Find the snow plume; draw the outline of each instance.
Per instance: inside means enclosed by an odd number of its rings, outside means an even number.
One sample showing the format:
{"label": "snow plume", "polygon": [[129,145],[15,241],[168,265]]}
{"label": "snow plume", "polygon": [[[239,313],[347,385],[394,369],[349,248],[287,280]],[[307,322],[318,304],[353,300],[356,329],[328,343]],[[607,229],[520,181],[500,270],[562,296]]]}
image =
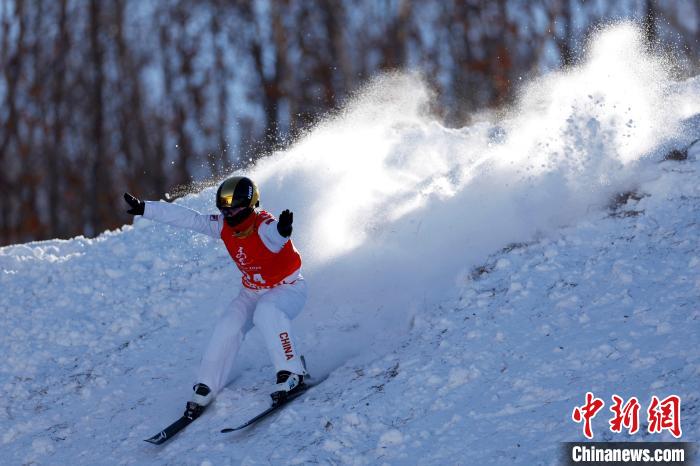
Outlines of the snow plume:
{"label": "snow plume", "polygon": [[[485,122],[457,130],[445,128],[426,112],[433,94],[416,74],[389,74],[374,79],[342,112],[319,126],[287,151],[263,161],[251,174],[262,186],[264,203],[279,210],[287,206],[295,211],[295,240],[304,254],[312,292],[305,322],[317,322],[318,338],[323,341],[323,328],[330,321],[341,322],[348,331],[346,340],[330,334],[321,346],[357,348],[407,326],[412,315],[466,278],[468,269],[508,242],[523,241],[604,208],[613,192],[631,187],[641,175],[642,160],[675,134],[683,114],[672,101],[680,98],[670,92],[667,62],[644,53],[640,31],[628,23],[602,30],[591,42],[587,59],[577,68],[548,75],[526,86],[506,119],[497,123]],[[351,295],[351,302],[339,297]]]}

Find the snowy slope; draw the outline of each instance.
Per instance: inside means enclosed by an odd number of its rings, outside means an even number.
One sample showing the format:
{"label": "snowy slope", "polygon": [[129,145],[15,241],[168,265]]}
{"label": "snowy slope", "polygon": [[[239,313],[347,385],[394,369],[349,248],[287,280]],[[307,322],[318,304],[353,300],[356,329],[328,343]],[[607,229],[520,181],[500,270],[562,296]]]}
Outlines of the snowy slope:
{"label": "snowy slope", "polygon": [[[331,374],[328,380],[272,419],[246,431],[226,436],[217,432],[264,407],[273,372],[256,332],[247,337],[233,380],[206,415],[161,449],[141,441],[181,414],[202,349],[215,322],[239,288],[239,278],[224,248],[213,240],[142,220],[93,240],[50,241],[0,248],[0,429],[0,456],[9,464],[463,464],[554,464],[559,441],[582,439],[581,429],[569,416],[588,390],[607,400],[612,393],[641,398],[677,394],[682,396],[684,440],[698,441],[700,282],[698,144],[692,146],[687,162],[659,161],[670,148],[684,148],[700,136],[700,79],[673,83],[662,60],[643,55],[633,28],[622,26],[601,33],[586,64],[566,74],[552,74],[526,87],[519,106],[497,124],[484,122],[458,130],[447,129],[422,113],[431,95],[417,77],[403,75],[379,77],[339,115],[319,126],[289,150],[264,160],[250,174],[260,183],[264,207],[276,212],[288,207],[295,211],[295,241],[304,256],[311,297],[298,325],[312,374]],[[214,192],[211,188],[178,201],[202,211],[211,210]],[[628,191],[641,195],[613,209],[609,205],[615,193]],[[597,438],[615,438],[608,432],[604,416],[593,421]]]}

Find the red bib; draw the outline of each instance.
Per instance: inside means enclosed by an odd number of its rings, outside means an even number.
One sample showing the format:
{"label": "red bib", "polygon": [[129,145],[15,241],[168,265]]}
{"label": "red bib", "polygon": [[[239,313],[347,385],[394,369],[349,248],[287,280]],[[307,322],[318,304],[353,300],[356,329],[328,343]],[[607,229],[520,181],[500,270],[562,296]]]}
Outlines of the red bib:
{"label": "red bib", "polygon": [[242,273],[242,282],[245,287],[251,289],[265,289],[277,286],[286,278],[299,269],[302,265],[301,256],[294,246],[291,240],[287,241],[280,251],[276,253],[269,250],[262,241],[258,232],[260,225],[264,223],[268,224],[274,222],[274,217],[265,210],[251,214],[255,216],[252,233],[243,239],[233,236],[234,230],[225,221],[220,235],[230,255]]}

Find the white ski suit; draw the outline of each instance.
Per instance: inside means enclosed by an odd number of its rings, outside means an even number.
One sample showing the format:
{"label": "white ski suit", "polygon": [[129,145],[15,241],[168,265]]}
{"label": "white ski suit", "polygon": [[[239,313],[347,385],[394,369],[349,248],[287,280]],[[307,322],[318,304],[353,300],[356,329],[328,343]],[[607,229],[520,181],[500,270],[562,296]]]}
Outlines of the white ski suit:
{"label": "white ski suit", "polygon": [[[201,360],[197,382],[207,384],[214,396],[226,385],[236,356],[246,333],[254,326],[259,329],[276,370],[284,370],[303,375],[304,369],[292,335],[291,322],[301,311],[305,303],[307,295],[306,284],[298,269],[272,288],[255,289],[241,287],[239,294],[234,298],[216,325],[211,338]],[[144,218],[187,229],[221,239],[224,222],[223,215],[206,215],[180,205],[163,202],[145,201]],[[260,223],[256,233],[271,253],[279,253],[289,240],[278,233],[276,220],[271,218],[266,222]]]}

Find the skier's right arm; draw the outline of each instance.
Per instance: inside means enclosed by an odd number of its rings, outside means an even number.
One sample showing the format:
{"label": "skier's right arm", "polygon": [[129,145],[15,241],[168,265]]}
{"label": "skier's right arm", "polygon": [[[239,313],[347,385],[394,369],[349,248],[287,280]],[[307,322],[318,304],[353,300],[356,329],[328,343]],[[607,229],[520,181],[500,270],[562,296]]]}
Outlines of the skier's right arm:
{"label": "skier's right arm", "polygon": [[164,202],[142,201],[128,193],[124,193],[125,201],[132,207],[126,212],[135,215],[143,215],[145,218],[178,227],[192,230],[219,239],[223,223],[220,215],[205,215],[183,206]]}

